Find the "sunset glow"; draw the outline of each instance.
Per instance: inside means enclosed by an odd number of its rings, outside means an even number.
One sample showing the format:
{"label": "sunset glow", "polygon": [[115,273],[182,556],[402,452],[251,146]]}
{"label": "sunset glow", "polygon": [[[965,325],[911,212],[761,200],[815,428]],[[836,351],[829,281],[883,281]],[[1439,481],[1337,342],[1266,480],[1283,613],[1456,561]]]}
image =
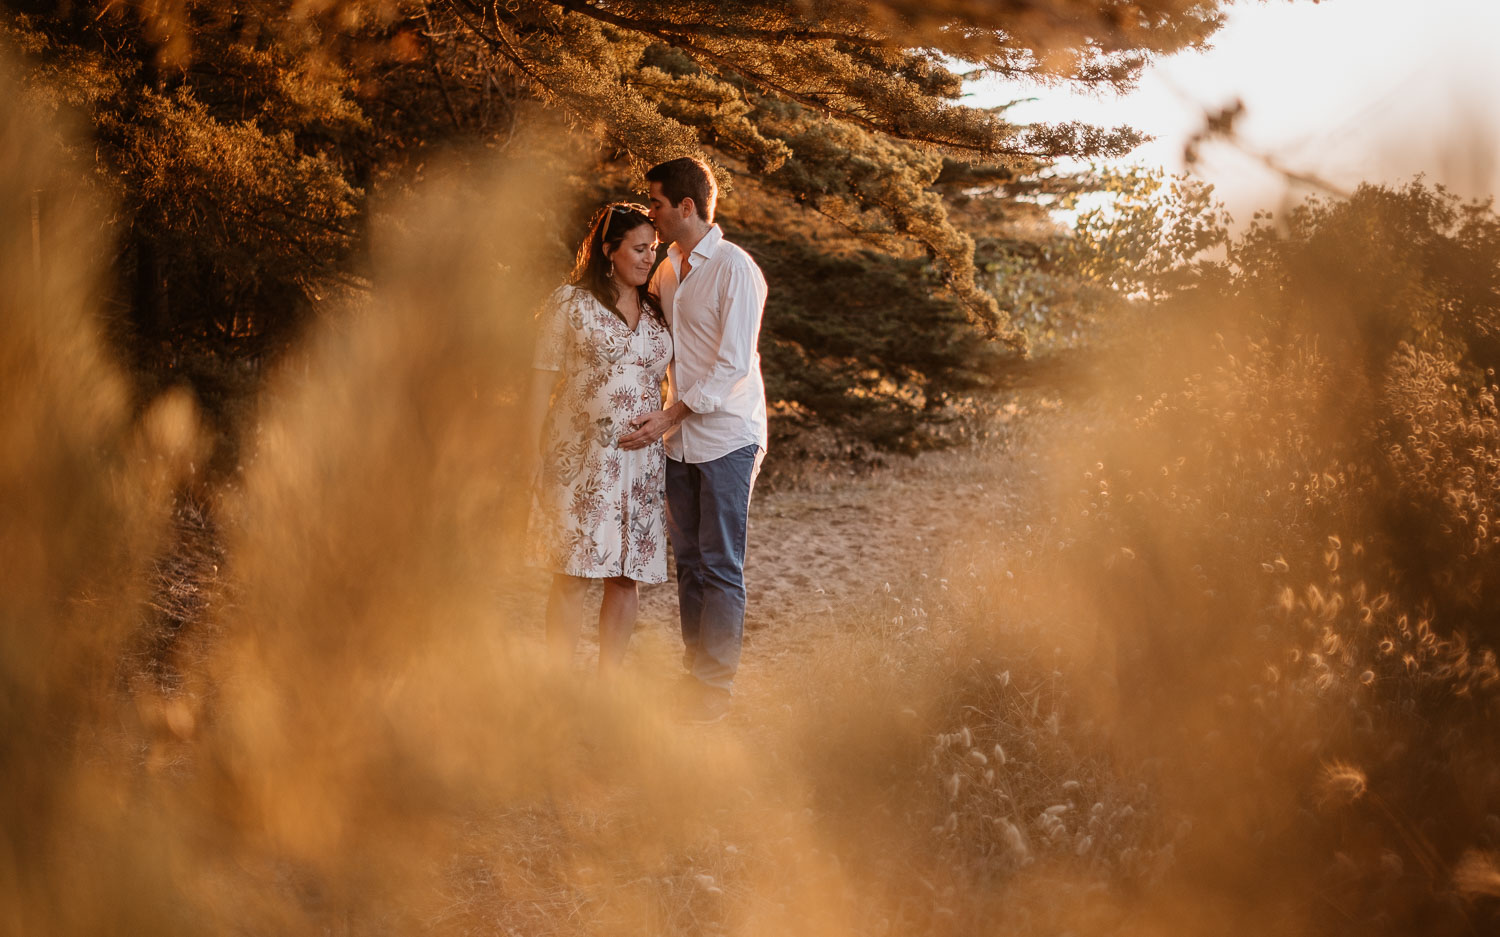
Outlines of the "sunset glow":
{"label": "sunset glow", "polygon": [[1347,937],[1500,935],[1500,222],[1489,194],[1500,188],[1500,0],[504,0],[23,0],[0,15],[0,937]]}
{"label": "sunset glow", "polygon": [[1155,137],[1121,162],[1184,171],[1183,146],[1203,126],[1204,116],[1241,98],[1247,110],[1237,125],[1243,149],[1216,142],[1204,146],[1194,172],[1212,183],[1240,223],[1256,208],[1277,208],[1289,195],[1296,199],[1309,188],[1293,186],[1255,157],[1268,156],[1287,171],[1317,177],[1345,190],[1362,181],[1401,182],[1419,173],[1468,197],[1485,197],[1500,189],[1500,58],[1493,46],[1500,29],[1500,4],[1479,0],[1435,0],[1423,4],[1420,18],[1400,0],[1327,0],[1321,3],[1240,2],[1230,9],[1226,27],[1211,38],[1208,51],[1177,53],[1148,68],[1135,91],[1122,97],[1016,87],[991,80],[973,84],[974,104],[994,104],[1034,96],[1006,112],[1012,120],[1051,122],[1073,119],[1105,125],[1126,124]]}

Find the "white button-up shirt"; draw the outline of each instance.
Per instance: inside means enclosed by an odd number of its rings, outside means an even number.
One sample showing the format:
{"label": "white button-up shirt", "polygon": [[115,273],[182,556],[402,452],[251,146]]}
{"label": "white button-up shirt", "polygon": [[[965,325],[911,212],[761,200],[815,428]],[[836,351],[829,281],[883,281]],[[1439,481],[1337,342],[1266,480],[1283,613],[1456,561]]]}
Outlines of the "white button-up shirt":
{"label": "white button-up shirt", "polygon": [[691,413],[664,437],[668,457],[688,463],[705,463],[751,444],[767,447],[766,401],[757,343],[767,292],[765,278],[747,251],[724,239],[719,225],[713,225],[691,252],[687,278],[680,277],[682,252],[675,242],[668,249],[667,258],[654,272],[650,290],[659,296],[675,345],[675,356],[669,368],[667,407],[681,399]]}

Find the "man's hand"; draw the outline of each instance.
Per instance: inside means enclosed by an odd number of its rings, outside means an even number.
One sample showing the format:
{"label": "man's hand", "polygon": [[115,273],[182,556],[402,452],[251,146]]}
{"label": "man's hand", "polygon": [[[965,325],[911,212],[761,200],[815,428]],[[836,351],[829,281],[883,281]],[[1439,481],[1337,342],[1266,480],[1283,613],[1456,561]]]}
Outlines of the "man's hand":
{"label": "man's hand", "polygon": [[680,423],[690,411],[683,402],[679,400],[666,409],[652,412],[635,418],[631,421],[635,430],[619,439],[618,444],[620,449],[631,450],[644,448],[661,438],[666,432]]}

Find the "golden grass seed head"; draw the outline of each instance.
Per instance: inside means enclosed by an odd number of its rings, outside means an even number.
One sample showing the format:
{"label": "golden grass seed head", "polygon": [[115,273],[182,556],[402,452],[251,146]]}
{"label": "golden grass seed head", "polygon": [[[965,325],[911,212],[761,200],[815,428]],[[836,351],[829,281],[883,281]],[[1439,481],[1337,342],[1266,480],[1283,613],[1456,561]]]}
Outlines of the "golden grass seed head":
{"label": "golden grass seed head", "polygon": [[1368,790],[1368,781],[1365,772],[1356,766],[1346,762],[1335,761],[1324,765],[1318,780],[1319,802],[1326,806],[1345,806],[1361,799]]}
{"label": "golden grass seed head", "polygon": [[1294,590],[1290,587],[1284,587],[1280,592],[1278,598],[1278,606],[1285,612],[1289,613],[1295,609],[1296,605],[1296,598]]}
{"label": "golden grass seed head", "polygon": [[998,818],[995,822],[1001,841],[1014,859],[1023,865],[1032,861],[1031,851],[1021,830],[1010,820]]}
{"label": "golden grass seed head", "polygon": [[1401,878],[1405,872],[1404,863],[1399,854],[1390,850],[1386,850],[1381,853],[1379,863],[1382,876],[1389,880],[1393,881]]}
{"label": "golden grass seed head", "polygon": [[1453,872],[1453,881],[1456,888],[1460,893],[1469,896],[1500,897],[1500,859],[1494,851],[1471,850],[1463,855]]}

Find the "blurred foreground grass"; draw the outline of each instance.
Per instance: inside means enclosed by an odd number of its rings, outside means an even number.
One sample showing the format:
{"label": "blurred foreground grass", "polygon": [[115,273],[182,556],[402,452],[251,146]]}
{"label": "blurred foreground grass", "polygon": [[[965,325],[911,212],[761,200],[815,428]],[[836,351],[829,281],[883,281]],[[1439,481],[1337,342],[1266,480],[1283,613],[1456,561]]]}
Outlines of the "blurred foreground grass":
{"label": "blurred foreground grass", "polygon": [[[89,198],[19,109],[0,110],[0,926],[5,933],[509,933],[524,934],[1481,933],[1494,928],[1500,873],[1500,763],[1494,733],[1495,392],[1475,317],[1394,316],[1368,335],[1348,330],[1359,294],[1337,288],[1337,262],[1309,265],[1316,278],[1272,277],[1275,296],[1354,296],[1350,306],[1279,308],[1251,279],[1208,291],[1122,335],[1058,408],[1013,423],[986,447],[928,463],[927,485],[983,484],[1019,494],[981,539],[801,625],[795,653],[743,690],[736,716],[707,729],[676,724],[664,691],[665,673],[647,665],[611,688],[540,665],[533,622],[508,618],[495,596],[529,573],[513,569],[519,502],[508,434],[535,293],[525,246],[538,238],[472,205],[521,203],[539,183],[523,168],[433,186],[421,202],[395,208],[372,302],[329,318],[269,384],[244,449],[244,472],[215,489],[195,483],[205,448],[191,399],[137,400],[98,340]],[[1396,290],[1410,312],[1453,307],[1441,291]],[[1355,233],[1411,243],[1398,226],[1349,225]],[[166,595],[152,583],[200,583],[195,595]],[[1371,255],[1339,233],[1340,257]]]}

